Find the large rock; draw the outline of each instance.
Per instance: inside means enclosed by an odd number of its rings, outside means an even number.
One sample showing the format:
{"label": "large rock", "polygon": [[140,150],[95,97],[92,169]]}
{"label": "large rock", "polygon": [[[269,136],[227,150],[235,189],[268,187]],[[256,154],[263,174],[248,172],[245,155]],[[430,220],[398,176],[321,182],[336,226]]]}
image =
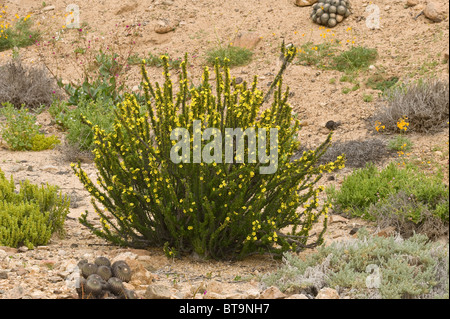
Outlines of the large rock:
{"label": "large rock", "polygon": [[277,287],[273,286],[272,286],[264,290],[260,295],[260,299],[282,299],[286,297],[286,295],[280,291]]}
{"label": "large rock", "polygon": [[170,288],[164,285],[158,284],[152,284],[148,286],[144,295],[145,298],[150,299],[170,299],[171,297],[174,293]]}
{"label": "large rock", "polygon": [[444,19],[444,15],[443,11],[438,4],[435,3],[430,1],[431,2],[428,2],[424,10],[423,11],[424,15],[429,19],[434,22],[440,22]]}
{"label": "large rock", "polygon": [[250,32],[246,33],[241,33],[236,36],[232,43],[233,46],[238,47],[245,48],[251,50],[255,49],[256,47],[259,43],[261,39],[260,35],[253,33]]}
{"label": "large rock", "polygon": [[316,3],[319,0],[296,0],[295,3],[298,6],[302,7],[306,6],[310,6]]}
{"label": "large rock", "polygon": [[416,6],[419,2],[418,0],[407,0],[406,3],[407,6],[410,7]]}
{"label": "large rock", "polygon": [[322,288],[317,295],[315,299],[340,299],[338,292],[334,289],[330,288],[326,287],[328,288]]}

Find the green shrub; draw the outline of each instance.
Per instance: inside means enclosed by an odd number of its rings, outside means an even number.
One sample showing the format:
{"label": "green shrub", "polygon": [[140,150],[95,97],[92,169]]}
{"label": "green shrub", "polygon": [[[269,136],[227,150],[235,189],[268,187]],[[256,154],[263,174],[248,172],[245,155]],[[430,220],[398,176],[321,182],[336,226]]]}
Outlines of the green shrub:
{"label": "green shrub", "polygon": [[228,64],[230,67],[246,65],[246,64],[250,63],[253,55],[253,52],[250,50],[245,48],[230,46],[220,47],[209,50],[206,54],[206,60],[209,65],[214,65],[217,58],[219,61],[220,65],[224,66],[224,60],[226,57],[229,61]]}
{"label": "green shrub", "polygon": [[46,245],[52,234],[56,232],[60,235],[64,234],[63,224],[69,211],[69,199],[58,192],[58,188],[47,184],[46,187],[32,184],[27,180],[20,183],[20,189],[16,191],[13,177],[8,181],[5,177],[4,173],[0,169],[0,245],[15,247],[25,245],[31,248],[37,245]]}
{"label": "green shrub", "polygon": [[92,151],[94,148],[94,135],[89,125],[88,125],[82,121],[82,117],[84,117],[94,125],[98,125],[102,129],[108,132],[112,131],[114,119],[114,112],[115,108],[114,103],[111,99],[107,99],[99,98],[95,101],[83,96],[79,101],[76,108],[69,107],[65,101],[55,100],[49,110],[49,112],[55,120],[55,122],[67,131],[66,139],[69,144],[76,147],[80,151]]}
{"label": "green shrub", "polygon": [[40,126],[36,124],[36,117],[32,114],[24,107],[20,109],[16,109],[9,103],[3,103],[0,109],[0,115],[4,115],[6,119],[6,123],[2,125],[0,132],[3,140],[5,140],[8,145],[12,150],[21,151],[28,150],[39,151],[48,149],[52,149],[55,145],[60,143],[59,139],[55,136],[46,137],[45,135],[39,133]]}
{"label": "green shrub", "polygon": [[400,152],[410,151],[413,145],[412,141],[408,138],[402,135],[397,135],[396,137],[388,141],[388,148],[392,150],[394,150]]}
{"label": "green shrub", "polygon": [[[93,204],[101,222],[100,229],[88,221],[86,212],[79,221],[91,229],[93,233],[114,243],[138,247],[152,245],[163,247],[167,255],[190,253],[194,252],[203,258],[239,258],[255,252],[270,252],[276,254],[289,250],[296,250],[320,244],[326,227],[326,217],[321,232],[311,239],[308,233],[321,215],[326,215],[329,204],[319,205],[317,196],[323,188],[314,187],[323,172],[343,167],[343,158],[338,158],[334,163],[318,166],[314,165],[330,144],[331,134],[316,150],[304,153],[300,159],[291,162],[290,158],[298,147],[297,134],[300,127],[298,121],[292,122],[292,111],[287,101],[289,91],[282,92],[280,80],[275,91],[272,106],[262,112],[258,111],[264,98],[255,81],[249,86],[245,83],[238,85],[230,78],[227,58],[222,73],[217,62],[215,66],[217,92],[215,96],[209,83],[209,69],[205,68],[202,84],[189,90],[186,61],[182,62],[179,91],[174,98],[168,67],[167,57],[163,57],[165,81],[163,85],[154,87],[149,81],[144,65],[142,69],[146,102],[142,107],[131,94],[117,107],[113,131],[108,133],[94,125],[95,164],[99,171],[98,186],[91,181],[79,164],[73,164],[74,172],[95,200]],[[194,119],[202,122],[202,130],[207,127],[220,129],[224,138],[226,128],[279,127],[278,146],[278,170],[273,174],[259,174],[260,163],[224,163],[223,156],[211,163],[174,163],[171,159],[172,145],[177,144],[170,139],[172,128],[187,128],[192,137]],[[287,62],[292,62],[296,48],[283,51]],[[288,233],[280,230],[292,225]],[[186,156],[193,156],[192,148]],[[100,209],[97,203],[101,203],[104,208]]]}
{"label": "green shrub", "polygon": [[447,199],[437,203],[433,210],[429,205],[417,200],[413,195],[400,191],[398,193],[389,195],[388,197],[370,205],[368,209],[368,215],[373,216],[376,220],[377,227],[383,228],[394,226],[403,238],[408,238],[412,236],[416,233],[425,235],[432,239],[435,239],[448,234],[448,219],[449,203]]}
{"label": "green shrub", "polygon": [[373,95],[369,94],[363,94],[363,101],[367,103],[369,103],[373,101]]}
{"label": "green shrub", "polygon": [[147,56],[143,58],[140,57],[136,54],[128,58],[128,62],[130,65],[134,65],[141,64],[143,59],[146,61],[144,62],[146,66],[163,67],[163,65],[162,61],[160,57],[163,55],[167,56],[169,65],[169,69],[179,69],[181,65],[182,59],[180,58],[175,59],[171,58],[169,54],[168,53],[164,53],[159,55],[155,55],[149,52]]}
{"label": "green shrub", "polygon": [[291,253],[284,253],[284,265],[274,272],[260,277],[264,287],[277,286],[283,291],[316,295],[321,288],[326,287],[337,289],[341,296],[350,296],[351,298],[374,299],[449,298],[449,249],[448,245],[430,242],[426,236],[417,234],[406,240],[392,237],[388,238],[376,236],[371,236],[362,228],[358,233],[358,239],[334,242],[327,246],[320,246],[317,252],[310,254],[303,260]]}
{"label": "green shrub", "polygon": [[[39,31],[32,30],[33,23],[31,19],[21,18],[13,25],[8,28],[2,28],[3,33],[0,33],[0,52],[17,47],[17,48],[26,47],[31,45],[35,43],[40,37]],[[0,19],[0,23],[2,22]]]}
{"label": "green shrub", "polygon": [[414,209],[404,208],[399,207],[391,212],[395,214],[403,214],[398,218],[411,221],[419,227],[429,215],[433,216],[448,224],[449,220],[448,204],[449,188],[443,183],[441,174],[429,176],[412,164],[408,163],[402,168],[397,164],[392,162],[385,168],[379,171],[374,164],[367,164],[365,168],[356,170],[350,175],[345,178],[339,190],[332,186],[326,189],[328,196],[334,206],[337,213],[345,214],[351,217],[356,216],[371,220],[380,219],[379,211],[384,211],[387,205],[393,205],[393,198],[401,192],[407,195]]}
{"label": "green shrub", "polygon": [[376,59],[378,55],[376,49],[372,49],[360,46],[356,47],[352,47],[350,50],[342,52],[341,54],[333,56],[331,63],[331,68],[335,69],[342,72],[351,73],[361,70],[367,69]]}
{"label": "green shrub", "polygon": [[307,42],[300,47],[298,55],[298,64],[309,66],[315,66],[319,68],[328,68],[329,65],[335,53],[336,43],[327,42],[320,44],[316,44],[312,42]]}
{"label": "green shrub", "polygon": [[386,78],[381,75],[381,74],[377,73],[369,77],[366,83],[367,86],[375,90],[379,90],[383,92],[394,86],[399,80],[399,78],[397,77],[391,77],[386,79]]}
{"label": "green shrub", "polygon": [[58,85],[67,93],[69,97],[68,101],[69,105],[78,105],[83,99],[95,101],[100,100],[111,100],[116,103],[122,100],[122,95],[124,91],[125,85],[118,82],[119,75],[124,72],[124,67],[121,63],[119,55],[115,53],[107,54],[100,50],[95,56],[95,59],[92,66],[93,70],[84,70],[84,78],[83,83],[79,85],[70,83],[70,84],[63,85],[62,80],[58,81]]}

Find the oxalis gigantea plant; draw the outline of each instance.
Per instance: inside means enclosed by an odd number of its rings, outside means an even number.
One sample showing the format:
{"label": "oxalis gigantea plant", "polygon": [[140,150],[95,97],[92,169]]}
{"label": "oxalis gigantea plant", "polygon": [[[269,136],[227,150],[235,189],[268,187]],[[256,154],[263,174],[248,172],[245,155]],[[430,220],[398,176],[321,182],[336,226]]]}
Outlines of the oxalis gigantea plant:
{"label": "oxalis gigantea plant", "polygon": [[[257,75],[249,86],[245,81],[239,85],[231,78],[227,61],[222,67],[215,63],[216,84],[214,90],[209,80],[210,72],[206,66],[200,85],[190,89],[186,67],[187,54],[181,65],[178,93],[174,94],[167,58],[163,57],[165,79],[163,84],[151,84],[143,62],[142,70],[145,104],[141,106],[133,95],[128,94],[115,111],[114,130],[108,134],[97,126],[91,126],[95,136],[94,162],[98,170],[96,183],[87,176],[80,163],[72,165],[74,171],[91,195],[93,205],[101,223],[100,228],[89,221],[87,210],[80,218],[80,222],[97,235],[115,244],[135,247],[162,246],[167,256],[195,253],[204,258],[223,259],[227,258],[238,259],[250,254],[268,252],[279,256],[286,251],[296,251],[321,244],[327,224],[327,213],[330,203],[319,204],[318,195],[324,188],[316,185],[324,171],[331,171],[344,166],[344,156],[339,156],[336,161],[321,165],[317,163],[331,143],[331,133],[317,149],[305,152],[297,161],[290,159],[300,145],[297,136],[300,129],[298,121],[293,121],[291,108],[287,101],[290,89],[282,90],[282,73],[295,56],[298,49],[282,45],[284,63],[277,77],[271,106],[262,111],[264,95],[257,87]],[[229,128],[245,130],[254,127],[259,142],[259,128],[278,129],[276,149],[278,157],[277,170],[272,174],[261,174],[259,170],[263,162],[244,162],[235,155],[232,164],[224,161],[223,145],[219,143]],[[178,140],[171,139],[171,132],[176,128],[186,129],[191,147],[194,140],[194,121],[200,121],[202,130],[213,128],[222,133],[211,142],[203,140],[201,144],[204,158],[210,156],[213,149],[215,161],[194,163],[190,160],[197,150],[192,146],[185,161],[172,161],[171,154]],[[310,235],[310,230],[323,214],[323,228],[314,236]],[[250,158],[250,147],[245,150],[244,158]],[[210,148],[212,143],[218,148]],[[222,153],[217,158],[215,152]]]}

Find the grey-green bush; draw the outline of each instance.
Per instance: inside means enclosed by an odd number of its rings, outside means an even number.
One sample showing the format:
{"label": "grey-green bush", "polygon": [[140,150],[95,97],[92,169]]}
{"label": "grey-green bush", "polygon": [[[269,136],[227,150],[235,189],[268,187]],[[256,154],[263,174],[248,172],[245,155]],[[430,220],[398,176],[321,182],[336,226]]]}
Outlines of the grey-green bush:
{"label": "grey-green bush", "polygon": [[[291,253],[284,253],[284,265],[274,272],[261,276],[262,287],[277,286],[284,292],[295,293],[306,293],[314,296],[321,288],[328,287],[336,289],[341,297],[348,296],[352,298],[373,299],[449,298],[449,248],[448,244],[429,242],[426,236],[417,234],[405,240],[400,237],[391,237],[387,238],[369,235],[368,231],[361,229],[357,239],[334,242],[327,246],[320,246],[317,252],[309,255],[303,260]],[[370,274],[369,269],[377,269],[374,273]],[[379,286],[375,277],[379,273]]]}

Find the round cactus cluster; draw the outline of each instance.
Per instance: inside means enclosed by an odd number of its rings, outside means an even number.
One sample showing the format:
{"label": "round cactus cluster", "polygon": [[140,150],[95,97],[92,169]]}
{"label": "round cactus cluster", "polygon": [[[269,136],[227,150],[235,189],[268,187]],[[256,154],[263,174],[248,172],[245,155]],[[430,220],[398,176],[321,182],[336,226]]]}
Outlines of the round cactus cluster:
{"label": "round cactus cluster", "polygon": [[328,27],[332,28],[341,22],[351,14],[349,0],[318,0],[318,2],[313,5],[313,10],[311,14],[311,19],[316,23]]}
{"label": "round cactus cluster", "polygon": [[135,292],[124,287],[124,282],[128,282],[131,280],[132,272],[130,267],[125,261],[120,260],[113,263],[106,257],[100,256],[102,257],[97,257],[92,264],[85,259],[79,261],[78,266],[80,270],[80,283],[76,290],[80,299],[137,299]]}

